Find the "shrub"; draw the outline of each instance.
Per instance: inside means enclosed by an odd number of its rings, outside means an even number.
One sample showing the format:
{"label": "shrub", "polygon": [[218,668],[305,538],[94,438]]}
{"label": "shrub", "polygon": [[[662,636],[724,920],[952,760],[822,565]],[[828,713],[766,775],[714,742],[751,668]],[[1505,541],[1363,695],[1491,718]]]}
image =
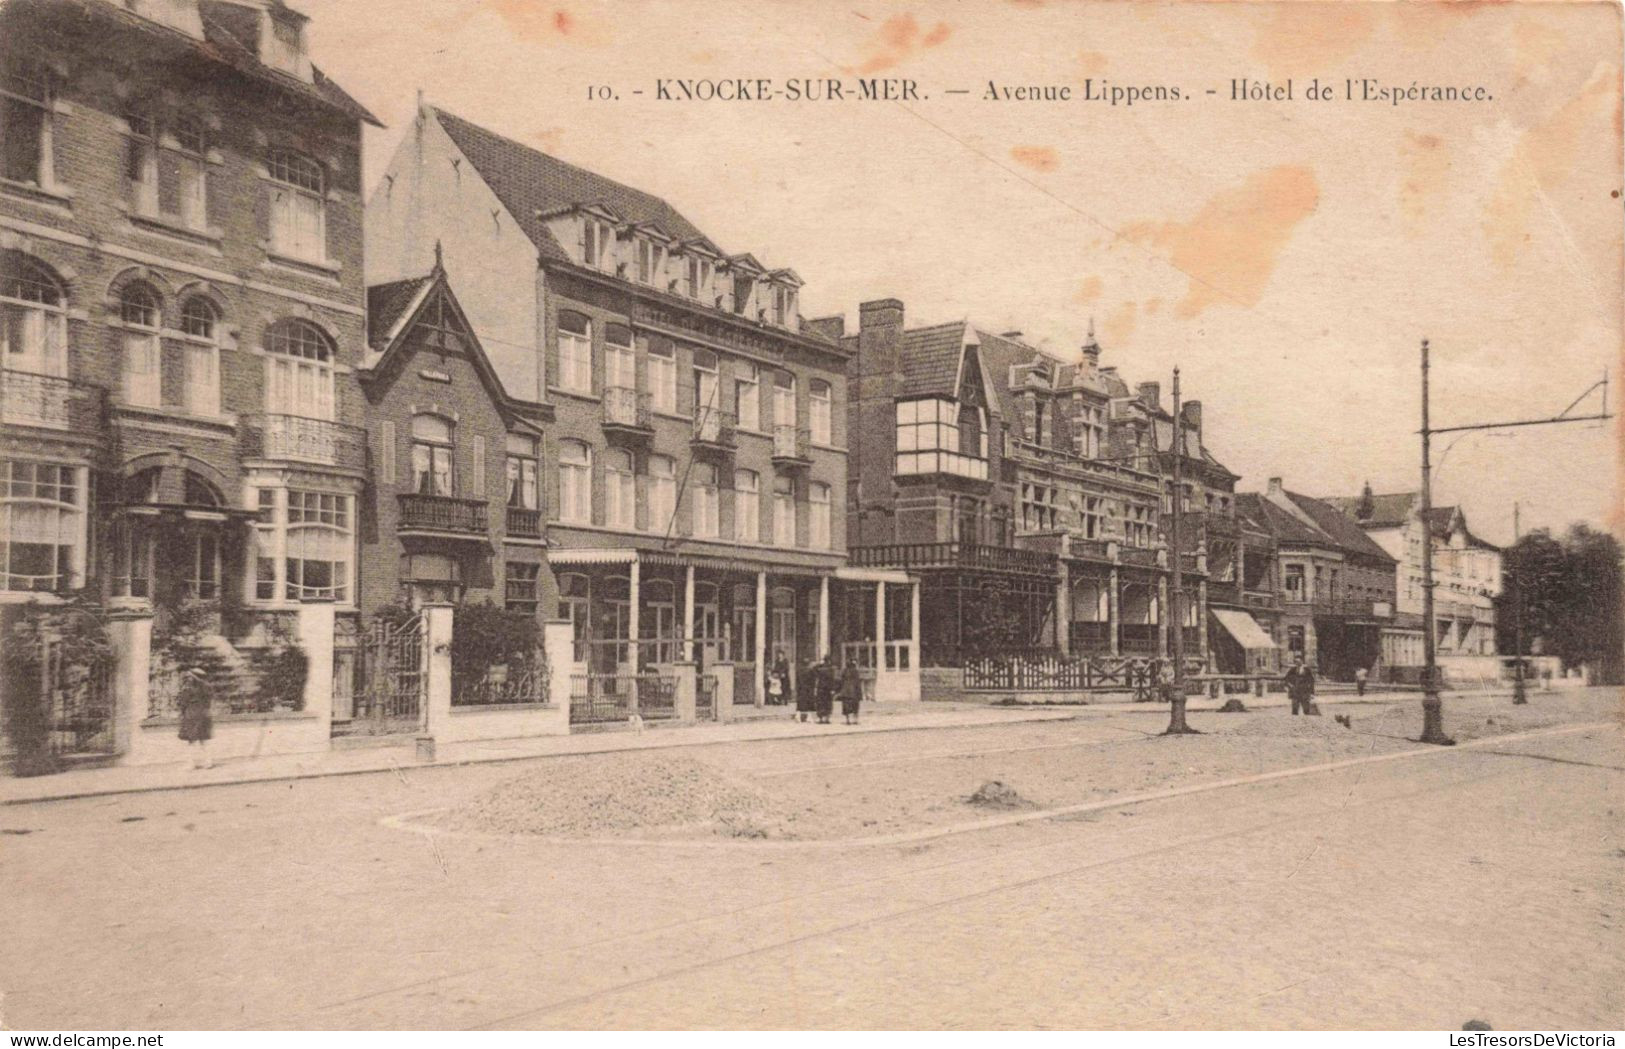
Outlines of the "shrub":
{"label": "shrub", "polygon": [[487,603],[459,606],[454,611],[451,653],[453,694],[484,679],[494,666],[508,666],[511,671],[540,658],[540,635],[535,617],[529,614],[507,610]]}
{"label": "shrub", "polygon": [[44,660],[48,647],[54,646],[59,654],[60,666],[83,682],[106,671],[115,658],[101,615],[82,593],[69,595],[63,604],[46,606],[36,602],[0,609],[0,705],[4,718],[3,728],[16,752],[15,771],[21,777],[55,772],[59,766],[51,748],[55,699],[44,691]]}

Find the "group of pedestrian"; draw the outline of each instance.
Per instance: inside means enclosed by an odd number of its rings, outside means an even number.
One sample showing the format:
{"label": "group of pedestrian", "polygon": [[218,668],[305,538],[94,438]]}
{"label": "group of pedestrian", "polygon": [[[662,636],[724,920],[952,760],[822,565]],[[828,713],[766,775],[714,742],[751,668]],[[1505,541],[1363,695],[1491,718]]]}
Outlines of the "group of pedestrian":
{"label": "group of pedestrian", "polygon": [[767,680],[769,703],[788,704],[794,702],[796,721],[807,722],[812,715],[819,724],[830,724],[835,701],[839,697],[845,724],[857,725],[863,690],[862,679],[855,660],[850,658],[839,668],[826,657],[806,668],[797,682],[792,680],[790,664],[781,650],[776,655]]}

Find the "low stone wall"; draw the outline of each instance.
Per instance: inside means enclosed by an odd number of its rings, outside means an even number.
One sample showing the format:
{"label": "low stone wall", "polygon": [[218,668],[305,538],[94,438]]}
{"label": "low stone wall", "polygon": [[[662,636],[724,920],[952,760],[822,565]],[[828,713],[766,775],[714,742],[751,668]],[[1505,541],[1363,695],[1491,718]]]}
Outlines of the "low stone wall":
{"label": "low stone wall", "polygon": [[[319,714],[303,712],[273,712],[261,714],[219,715],[213,719],[213,736],[206,749],[213,761],[324,751],[329,749],[329,724]],[[147,765],[188,762],[193,756],[190,745],[178,737],[179,718],[161,717],[142,720],[131,735],[129,748],[121,760],[126,765]]]}
{"label": "low stone wall", "polygon": [[569,734],[568,708],[549,703],[472,706],[448,706],[437,719],[431,715],[432,734],[437,743],[452,743]]}

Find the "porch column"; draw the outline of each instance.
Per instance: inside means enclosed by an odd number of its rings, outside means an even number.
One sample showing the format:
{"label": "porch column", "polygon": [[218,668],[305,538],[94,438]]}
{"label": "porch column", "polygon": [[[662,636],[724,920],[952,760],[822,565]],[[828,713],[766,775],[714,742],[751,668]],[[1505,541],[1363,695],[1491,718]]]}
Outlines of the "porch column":
{"label": "porch column", "polygon": [[917,577],[910,580],[911,608],[911,649],[910,670],[917,679],[920,675],[921,635],[920,610],[921,606],[920,581]]}
{"label": "porch column", "polygon": [[886,631],[886,615],[885,582],[876,582],[876,639],[875,666],[877,677],[884,667],[885,657]]}
{"label": "porch column", "polygon": [[1070,656],[1071,595],[1070,588],[1070,564],[1063,559],[1059,564],[1059,574],[1056,588],[1055,611],[1053,627],[1056,647],[1062,657]]}
{"label": "porch column", "polygon": [[755,632],[754,644],[755,662],[754,676],[755,684],[755,705],[761,708],[765,703],[765,690],[767,634],[767,573],[760,570],[757,574]]}
{"label": "porch column", "polygon": [[1165,657],[1169,654],[1168,631],[1168,578],[1164,576],[1158,580],[1157,599],[1158,646],[1158,656]]}
{"label": "porch column", "polygon": [[830,633],[829,624],[829,576],[820,576],[816,648],[816,657],[821,660],[828,658]]}
{"label": "porch column", "polygon": [[695,639],[697,635],[694,621],[695,571],[693,564],[685,567],[685,578],[683,624],[684,636],[688,639],[684,646],[686,660],[699,660],[699,646]]}
{"label": "porch column", "polygon": [[1110,570],[1109,578],[1108,611],[1109,655],[1116,656],[1120,652],[1120,614],[1119,571],[1115,564]]}
{"label": "porch column", "polygon": [[629,610],[627,624],[631,673],[638,673],[640,662],[638,644],[640,625],[641,582],[640,577],[641,562],[635,557],[630,563],[629,576]]}

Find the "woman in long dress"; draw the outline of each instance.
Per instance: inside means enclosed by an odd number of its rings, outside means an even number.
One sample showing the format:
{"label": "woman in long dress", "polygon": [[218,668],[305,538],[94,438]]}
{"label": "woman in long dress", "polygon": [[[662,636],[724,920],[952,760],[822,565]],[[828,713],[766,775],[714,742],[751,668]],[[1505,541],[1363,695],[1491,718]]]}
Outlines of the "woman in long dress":
{"label": "woman in long dress", "polygon": [[192,766],[196,769],[213,768],[213,763],[208,753],[208,741],[212,736],[211,701],[205,673],[201,667],[192,666],[183,673],[178,696],[178,704],[180,716],[179,738],[187,743],[192,756]]}

